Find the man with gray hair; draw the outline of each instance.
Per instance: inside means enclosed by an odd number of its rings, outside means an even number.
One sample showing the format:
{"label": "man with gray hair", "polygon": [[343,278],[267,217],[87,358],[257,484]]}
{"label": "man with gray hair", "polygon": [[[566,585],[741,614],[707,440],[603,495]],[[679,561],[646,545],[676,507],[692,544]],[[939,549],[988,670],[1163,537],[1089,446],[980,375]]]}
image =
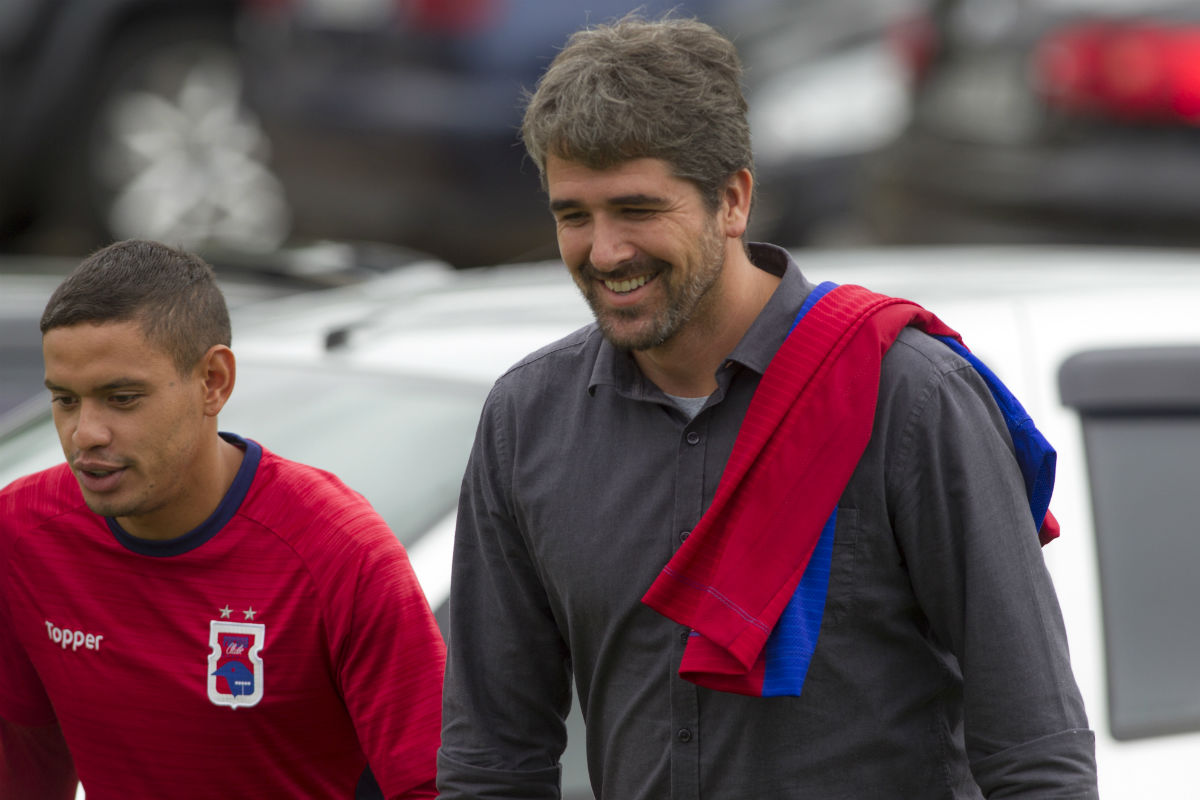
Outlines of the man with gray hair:
{"label": "man with gray hair", "polygon": [[811,284],[782,248],[743,242],[755,184],[738,55],[728,39],[696,20],[630,18],[575,33],[529,98],[522,134],[547,192],[563,261],[594,312],[596,322],[525,358],[497,380],[483,411],[460,500],[451,597],[451,629],[437,782],[441,798],[555,798],[573,680],[584,717],[591,785],[599,798],[866,798],[1095,797],[1094,741],[1071,669],[1059,606],[1039,548],[1058,533],[1049,505],[1054,453],[1031,425],[1007,425],[1019,405],[940,320],[919,306],[854,287]]}

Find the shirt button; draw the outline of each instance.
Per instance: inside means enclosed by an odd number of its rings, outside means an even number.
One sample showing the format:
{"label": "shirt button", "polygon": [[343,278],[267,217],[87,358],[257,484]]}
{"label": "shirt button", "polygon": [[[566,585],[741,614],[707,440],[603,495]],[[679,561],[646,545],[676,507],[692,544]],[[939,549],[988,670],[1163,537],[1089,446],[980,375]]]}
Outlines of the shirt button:
{"label": "shirt button", "polygon": [[687,540],[691,532],[686,530],[679,533],[679,539],[682,543]]}
{"label": "shirt button", "polygon": [[688,729],[684,728],[685,729],[680,729],[677,733],[677,737],[680,742],[685,743],[690,742],[693,736],[692,732]]}
{"label": "shirt button", "polygon": [[692,431],[687,434],[686,440],[688,444],[692,445],[696,445],[700,440],[700,436],[696,431]]}

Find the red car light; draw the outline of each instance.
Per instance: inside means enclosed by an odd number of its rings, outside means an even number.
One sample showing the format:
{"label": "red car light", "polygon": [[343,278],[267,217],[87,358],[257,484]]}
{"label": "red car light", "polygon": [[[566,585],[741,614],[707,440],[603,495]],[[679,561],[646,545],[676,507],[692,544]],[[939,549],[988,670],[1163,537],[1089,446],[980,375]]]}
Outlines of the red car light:
{"label": "red car light", "polygon": [[398,0],[397,4],[402,14],[415,29],[434,33],[467,34],[482,28],[491,21],[497,8],[496,0]]}
{"label": "red car light", "polygon": [[1051,105],[1071,111],[1141,121],[1183,122],[1200,125],[1200,27],[1137,23],[1096,22],[1079,24],[1060,29],[1044,39],[1034,54],[1034,72],[1038,87]]}
{"label": "red car light", "polygon": [[[426,34],[449,35],[469,35],[482,29],[497,18],[500,8],[500,0],[372,0],[366,4],[359,3],[356,11],[344,18],[380,20],[387,19],[391,14],[391,21],[402,25],[404,29]],[[343,16],[323,10],[336,8],[342,0],[316,0],[306,3],[301,0],[240,0],[244,9],[264,16],[311,15],[316,12],[316,18],[337,18]]]}
{"label": "red car light", "polygon": [[908,79],[914,84],[919,84],[927,75],[936,54],[938,43],[937,34],[932,20],[926,15],[915,15],[896,22],[887,30],[887,39],[899,62],[906,70]]}

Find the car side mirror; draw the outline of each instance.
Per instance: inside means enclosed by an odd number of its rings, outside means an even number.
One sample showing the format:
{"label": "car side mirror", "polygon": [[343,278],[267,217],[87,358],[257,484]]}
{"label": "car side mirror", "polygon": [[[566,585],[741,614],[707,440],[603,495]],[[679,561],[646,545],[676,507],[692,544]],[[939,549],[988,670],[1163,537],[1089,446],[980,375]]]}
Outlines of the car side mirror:
{"label": "car side mirror", "polygon": [[1200,730],[1200,693],[1196,689],[1200,666],[1200,346],[1092,350],[1075,354],[1062,364],[1058,377],[1061,402],[1077,411],[1081,420],[1095,530],[1104,634],[1110,730],[1115,739],[1129,739]]}

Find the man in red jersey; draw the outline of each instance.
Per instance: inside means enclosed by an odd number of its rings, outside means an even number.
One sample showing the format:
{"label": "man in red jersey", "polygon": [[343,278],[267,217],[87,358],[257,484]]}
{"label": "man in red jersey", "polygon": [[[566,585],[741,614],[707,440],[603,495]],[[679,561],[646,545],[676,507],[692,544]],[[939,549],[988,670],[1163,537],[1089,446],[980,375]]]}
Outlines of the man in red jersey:
{"label": "man in red jersey", "polygon": [[444,644],[401,544],[367,502],[329,473],[283,459],[249,439],[218,431],[216,418],[233,390],[236,372],[226,305],[208,264],[196,256],[154,242],[130,241],[110,245],[87,258],[55,291],[41,320],[47,386],[66,463],[16,481],[0,492],[0,797],[71,798],[78,774],[90,799],[149,798],[433,797],[434,754],[438,745]]}

